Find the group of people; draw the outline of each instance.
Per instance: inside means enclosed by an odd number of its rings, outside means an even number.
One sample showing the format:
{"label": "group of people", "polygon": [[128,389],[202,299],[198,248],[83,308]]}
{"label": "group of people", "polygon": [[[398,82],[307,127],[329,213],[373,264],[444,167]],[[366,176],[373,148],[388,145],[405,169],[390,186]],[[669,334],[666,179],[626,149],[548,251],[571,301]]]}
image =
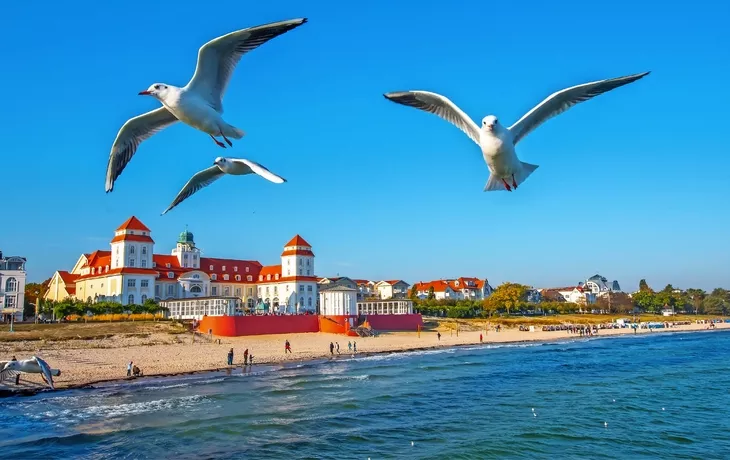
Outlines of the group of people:
{"label": "group of people", "polygon": [[[338,342],[331,342],[329,346],[330,351],[331,355],[335,355],[334,354],[335,349],[337,353],[340,354],[340,347]],[[357,353],[357,346],[355,341],[349,342],[348,340],[348,352],[351,353]],[[287,343],[288,345],[288,340]]]}
{"label": "group of people", "polygon": [[132,362],[134,361],[130,361],[127,366],[127,377],[139,377],[143,375],[141,370],[137,365]]}
{"label": "group of people", "polygon": [[[243,364],[244,366],[253,364],[253,355],[249,353],[249,351],[247,347],[244,351],[244,360]],[[233,362],[234,356],[234,352],[233,348],[231,348],[228,353],[227,358],[227,364],[230,366],[234,364]]]}

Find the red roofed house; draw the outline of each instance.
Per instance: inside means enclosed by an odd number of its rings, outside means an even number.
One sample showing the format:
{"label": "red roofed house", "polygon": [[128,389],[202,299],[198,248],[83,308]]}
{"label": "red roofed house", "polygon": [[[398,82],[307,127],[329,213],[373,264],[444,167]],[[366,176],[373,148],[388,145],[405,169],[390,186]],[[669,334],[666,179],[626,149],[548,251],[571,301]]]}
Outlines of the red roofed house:
{"label": "red roofed house", "polygon": [[[155,254],[151,230],[135,217],[131,217],[116,230],[110,244],[110,250],[100,250],[81,255],[71,272],[57,270],[52,279],[45,299],[58,301],[68,297],[89,301],[115,301],[124,304],[140,304],[149,299],[161,300],[203,297],[233,297],[241,299],[243,306],[251,309],[269,307],[276,311],[314,310],[316,295],[316,279],[314,275],[314,256],[311,246],[299,235],[286,244],[281,257],[282,265],[264,267],[258,261],[203,257],[194,242],[194,235],[186,230],[180,234],[175,247],[170,254]],[[192,311],[190,304],[179,303],[171,306],[171,315],[177,317],[197,317],[203,315]]]}
{"label": "red roofed house", "polygon": [[488,297],[493,292],[493,288],[489,284],[487,279],[481,280],[477,278],[467,277],[462,277],[455,279],[449,279],[437,280],[426,282],[419,282],[414,285],[417,292],[417,296],[422,299],[426,298],[433,287],[434,297],[437,300],[445,299],[464,300],[480,300]]}

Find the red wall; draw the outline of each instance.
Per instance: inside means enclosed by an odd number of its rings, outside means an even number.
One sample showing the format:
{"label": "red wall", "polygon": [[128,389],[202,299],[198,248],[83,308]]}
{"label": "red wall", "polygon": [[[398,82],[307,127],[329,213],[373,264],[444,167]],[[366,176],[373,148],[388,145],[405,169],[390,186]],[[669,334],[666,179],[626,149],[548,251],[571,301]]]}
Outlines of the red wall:
{"label": "red wall", "polygon": [[319,332],[319,321],[317,315],[288,315],[286,316],[206,316],[201,321],[198,330],[203,333],[207,333],[210,328],[215,336],[240,336],[274,334]]}
{"label": "red wall", "polygon": [[420,314],[405,314],[401,315],[367,315],[366,319],[372,329],[376,331],[416,331],[419,326],[423,326],[422,318]]}
{"label": "red wall", "polygon": [[[326,332],[330,333],[356,335],[346,323],[348,316],[288,315],[283,316],[206,316],[201,320],[198,329],[201,333],[207,333],[211,328],[213,335],[226,337],[272,334]],[[367,315],[366,320],[375,331],[416,331],[419,325],[423,325],[420,313],[409,315]]]}

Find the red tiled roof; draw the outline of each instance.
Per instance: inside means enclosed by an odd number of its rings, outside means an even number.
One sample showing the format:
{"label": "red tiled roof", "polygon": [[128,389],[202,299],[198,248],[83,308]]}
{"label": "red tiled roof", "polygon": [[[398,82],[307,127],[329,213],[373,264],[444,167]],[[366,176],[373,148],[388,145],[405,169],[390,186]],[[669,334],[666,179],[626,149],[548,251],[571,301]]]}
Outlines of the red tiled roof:
{"label": "red tiled roof", "polygon": [[451,288],[453,290],[446,281],[442,280],[434,280],[436,281],[424,282],[420,282],[415,284],[416,290],[417,292],[424,291],[429,291],[432,286],[434,291],[435,292],[445,292],[447,288]]}
{"label": "red tiled roof", "polygon": [[299,235],[298,234],[288,242],[285,246],[285,247],[296,246],[302,246],[311,248],[311,245]]}
{"label": "red tiled roof", "polygon": [[295,255],[310,256],[314,257],[314,255],[312,251],[308,250],[303,250],[299,249],[293,250],[289,249],[291,250],[286,250],[282,252],[281,256],[290,256]]}
{"label": "red tiled roof", "polygon": [[145,231],[150,232],[150,229],[145,226],[141,221],[134,216],[132,216],[123,223],[116,231],[129,230],[134,230]]}
{"label": "red tiled roof", "polygon": [[353,279],[354,282],[359,285],[368,284],[370,283],[370,281],[365,279]]}
{"label": "red tiled roof", "polygon": [[111,241],[111,243],[122,241],[147,242],[150,243],[154,243],[153,239],[147,235],[125,234],[120,234],[122,235],[116,235]]}
{"label": "red tiled roof", "polygon": [[72,288],[76,280],[79,276],[79,275],[69,273],[68,271],[59,271],[58,270],[59,276],[67,287],[67,292],[69,288],[69,284]]}
{"label": "red tiled roof", "polygon": [[391,285],[391,286],[396,284],[402,282],[406,284],[403,280],[389,280],[387,281],[383,281],[386,283]]}

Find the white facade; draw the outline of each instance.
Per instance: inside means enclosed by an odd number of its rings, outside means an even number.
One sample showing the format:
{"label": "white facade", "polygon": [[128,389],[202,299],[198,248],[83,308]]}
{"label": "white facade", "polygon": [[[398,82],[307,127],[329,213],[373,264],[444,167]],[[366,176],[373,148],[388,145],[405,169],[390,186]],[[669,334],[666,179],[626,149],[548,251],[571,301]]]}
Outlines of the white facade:
{"label": "white facade", "polygon": [[456,279],[449,279],[437,280],[426,282],[419,282],[414,285],[419,299],[426,299],[432,287],[435,300],[442,300],[446,299],[457,300],[481,300],[490,296],[493,290],[487,279],[469,278],[461,277]]}
{"label": "white facade", "polygon": [[26,279],[25,258],[16,256],[4,257],[0,251],[0,311],[3,313],[0,316],[0,321],[8,322],[12,319],[13,322],[23,320],[23,314]]}
{"label": "white facade", "polygon": [[358,315],[378,314],[387,314],[391,315],[404,314],[413,314],[413,302],[410,300],[400,299],[398,300],[378,300],[358,302],[357,305]]}
{"label": "white facade", "polygon": [[292,313],[315,312],[317,307],[318,295],[317,279],[314,275],[314,256],[311,246],[301,236],[297,235],[286,244],[281,255],[281,265],[266,266],[262,268],[258,278],[257,287],[259,302],[256,310],[271,311],[281,313]]}
{"label": "white facade", "polygon": [[402,298],[408,298],[408,283],[401,280],[390,280],[388,281],[381,281],[375,284],[375,290],[377,291],[379,299]]}
{"label": "white facade", "polygon": [[319,314],[324,315],[358,315],[357,300],[357,290],[342,286],[337,286],[332,288],[324,290],[319,293],[320,301],[320,309]]}
{"label": "white facade", "polygon": [[205,316],[231,316],[243,314],[241,298],[225,297],[199,297],[201,298],[177,299],[165,300],[160,302],[160,305],[169,308],[169,317],[182,320],[187,319],[201,320]]}

